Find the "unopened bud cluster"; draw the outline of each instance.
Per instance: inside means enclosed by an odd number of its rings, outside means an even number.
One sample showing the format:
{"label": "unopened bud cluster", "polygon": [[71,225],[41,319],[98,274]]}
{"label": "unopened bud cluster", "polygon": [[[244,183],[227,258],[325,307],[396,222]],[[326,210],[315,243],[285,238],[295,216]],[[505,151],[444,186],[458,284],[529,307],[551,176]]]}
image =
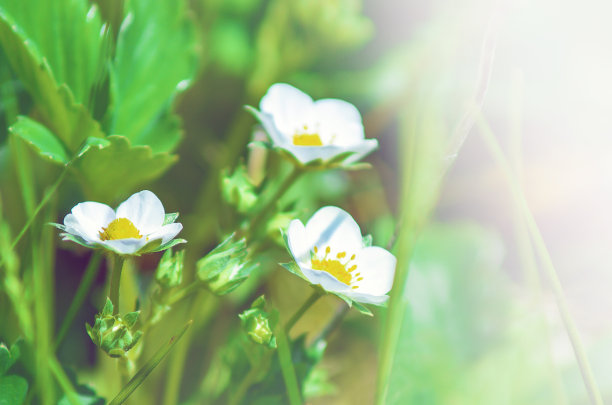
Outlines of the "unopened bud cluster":
{"label": "unopened bud cluster", "polygon": [[136,345],[142,335],[142,332],[134,329],[134,327],[141,311],[131,312],[124,315],[113,314],[113,305],[108,297],[106,303],[101,313],[96,315],[94,326],[86,325],[87,332],[93,342],[111,357],[122,357],[132,348]]}

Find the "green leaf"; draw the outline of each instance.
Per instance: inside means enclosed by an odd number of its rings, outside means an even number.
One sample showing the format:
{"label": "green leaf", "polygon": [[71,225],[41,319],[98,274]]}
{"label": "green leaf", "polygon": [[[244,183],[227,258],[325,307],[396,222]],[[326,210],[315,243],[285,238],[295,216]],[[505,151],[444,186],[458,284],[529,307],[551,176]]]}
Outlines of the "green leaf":
{"label": "green leaf", "polygon": [[[153,8],[149,0],[133,0],[128,3],[127,16],[122,25],[117,42],[115,60],[111,67],[111,94],[113,109],[109,117],[111,132],[127,135],[135,144],[149,144],[156,152],[172,150],[179,140],[178,121],[175,116],[168,113],[175,94],[186,87],[195,74],[197,66],[196,40],[194,24],[186,17],[186,2],[182,0],[166,0],[158,1]],[[166,128],[161,130],[156,127]]]}
{"label": "green leaf", "polygon": [[[79,104],[81,94],[74,95],[73,90],[66,85],[61,85],[62,81],[56,81],[56,78],[74,77],[68,84],[73,84],[78,91],[85,92],[84,87],[85,80],[80,71],[67,67],[65,71],[58,67],[63,60],[58,55],[81,60],[88,59],[75,49],[71,48],[70,41],[65,44],[48,33],[55,29],[64,32],[55,22],[54,14],[62,15],[69,6],[63,6],[64,1],[51,2],[5,2],[0,8],[0,44],[4,49],[11,65],[32,97],[42,120],[63,142],[69,151],[76,152],[83,140],[90,136],[97,137],[104,136],[98,124],[83,105]],[[54,57],[41,52],[56,46]],[[65,73],[56,75],[52,72],[51,63],[57,64],[56,69]],[[82,51],[95,52],[94,48],[87,44]],[[45,41],[43,46],[36,46],[36,38]],[[71,20],[69,23],[61,22],[61,28],[77,22]],[[66,45],[72,53],[61,50]],[[8,6],[18,20],[4,7]],[[40,6],[44,9],[29,10]],[[77,61],[71,59],[72,67]],[[98,60],[91,66],[98,66]],[[83,36],[80,32],[76,37]]]}
{"label": "green leaf", "polygon": [[22,31],[24,36],[47,62],[52,76],[58,85],[66,84],[74,96],[75,102],[86,105],[90,99],[92,87],[102,78],[105,61],[109,53],[109,38],[96,7],[92,7],[87,0],[55,0],[53,1],[5,1],[2,6],[8,14],[12,16],[16,25]]}
{"label": "green leaf", "polygon": [[64,165],[68,163],[70,159],[62,144],[56,136],[47,128],[43,125],[27,117],[19,116],[17,122],[8,130],[13,134],[18,136],[34,148],[39,155],[46,159],[48,159],[52,162]]}
{"label": "green leaf", "polygon": [[149,146],[131,146],[129,141],[126,137],[114,135],[108,137],[110,144],[104,147],[92,147],[74,162],[84,187],[94,199],[109,201],[123,194],[127,194],[135,188],[160,176],[176,161],[177,157],[166,153],[154,154]]}
{"label": "green leaf", "polygon": [[163,225],[167,225],[175,222],[178,217],[179,217],[179,213],[166,213],[165,216],[163,223]]}
{"label": "green leaf", "polygon": [[23,404],[28,388],[28,382],[22,377],[14,375],[0,377],[0,404],[13,405]]}

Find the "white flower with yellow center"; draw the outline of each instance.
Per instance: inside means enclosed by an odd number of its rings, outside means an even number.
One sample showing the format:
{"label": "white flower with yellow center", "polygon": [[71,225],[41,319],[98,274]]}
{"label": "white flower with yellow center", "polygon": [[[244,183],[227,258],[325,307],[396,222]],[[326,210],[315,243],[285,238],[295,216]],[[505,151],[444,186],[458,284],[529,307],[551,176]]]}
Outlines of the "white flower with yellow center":
{"label": "white flower with yellow center", "polygon": [[303,165],[312,164],[316,161],[341,163],[345,165],[355,163],[379,146],[376,139],[365,139],[364,129],[360,113],[353,104],[337,99],[322,99],[315,101],[308,95],[288,84],[278,83],[271,86],[260,102],[260,111],[251,109],[269,135],[273,146],[288,151]]}
{"label": "white flower with yellow center", "polygon": [[329,206],[318,210],[305,225],[300,220],[294,220],[290,223],[286,235],[288,248],[304,278],[312,284],[319,285],[327,291],[354,302],[381,305],[389,298],[387,294],[391,289],[395,272],[396,258],[384,248],[370,246],[363,238],[359,227],[350,214],[337,207]]}
{"label": "white flower with yellow center", "polygon": [[143,253],[164,250],[179,243],[185,243],[184,239],[173,239],[182,229],[182,224],[173,222],[179,214],[165,214],[164,207],[156,195],[147,190],[133,194],[115,210],[105,204],[90,201],[77,204],[64,219],[64,225],[52,224],[64,231],[62,240],[70,240],[84,246],[93,248],[102,247],[121,255],[138,255]]}

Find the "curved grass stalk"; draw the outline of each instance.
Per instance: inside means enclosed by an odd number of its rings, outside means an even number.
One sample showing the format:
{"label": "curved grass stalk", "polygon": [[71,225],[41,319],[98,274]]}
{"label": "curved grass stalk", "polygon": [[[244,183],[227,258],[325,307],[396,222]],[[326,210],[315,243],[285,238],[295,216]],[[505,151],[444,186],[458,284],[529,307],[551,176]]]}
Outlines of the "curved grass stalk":
{"label": "curved grass stalk", "polygon": [[194,322],[190,320],[176,336],[172,336],[168,342],[158,350],[156,354],[148,361],[145,364],[108,405],[119,405],[125,402],[128,398],[157,366],[178,342]]}
{"label": "curved grass stalk", "polygon": [[559,311],[572,346],[586,388],[592,405],[603,405],[603,401],[591,368],[586,351],[582,343],[579,333],[569,309],[563,288],[558,276],[548,249],[522,190],[516,178],[508,161],[488,124],[480,114],[477,121],[478,129],[490,152],[502,170],[505,176],[514,199],[522,214],[535,245],[535,248],[543,263],[543,268],[553,290]]}

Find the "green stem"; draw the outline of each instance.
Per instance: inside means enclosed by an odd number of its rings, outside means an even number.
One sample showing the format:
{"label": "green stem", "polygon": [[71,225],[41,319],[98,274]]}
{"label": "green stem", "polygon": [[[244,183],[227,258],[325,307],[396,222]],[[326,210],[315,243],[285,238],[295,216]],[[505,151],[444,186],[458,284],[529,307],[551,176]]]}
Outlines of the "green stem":
{"label": "green stem", "polygon": [[319,334],[315,337],[310,345],[311,347],[316,345],[317,343],[326,339],[340,324],[351,308],[343,302],[339,306],[335,312],[333,317]]}
{"label": "green stem", "polygon": [[[179,345],[173,353],[167,372],[166,384],[163,403],[166,405],[173,405],[178,403],[180,387],[183,380],[183,374],[186,368],[185,363],[187,357],[191,335]],[[189,317],[193,319],[197,316],[202,317],[197,322],[197,329],[201,328],[208,323],[218,307],[219,301],[216,297],[209,293],[202,295],[197,295],[188,303],[189,313]]]}
{"label": "green stem", "polygon": [[127,399],[165,357],[179,340],[180,340],[188,329],[192,325],[193,321],[189,321],[177,335],[172,337],[167,344],[161,347],[158,351],[136,374],[109,404],[110,405],[118,405],[124,403]]}
{"label": "green stem", "polygon": [[297,167],[294,167],[289,175],[278,188],[275,193],[251,220],[247,234],[251,236],[255,235],[261,225],[268,217],[279,200],[290,188],[295,182],[304,172],[304,170]]}
{"label": "green stem", "polygon": [[51,356],[49,359],[49,368],[69,402],[73,405],[79,405],[82,403],[79,399],[76,391],[72,383],[68,377],[65,373],[61,365],[55,356]]}
{"label": "green stem", "polygon": [[171,306],[199,291],[203,286],[202,281],[197,280],[183,288],[173,293],[167,301],[167,305]]}
{"label": "green stem", "polygon": [[278,328],[276,334],[278,350],[278,357],[289,400],[290,405],[297,405],[302,404],[300,388],[299,387],[291,354],[289,343],[286,332],[282,328]]}
{"label": "green stem", "polygon": [[595,405],[603,405],[603,401],[591,368],[588,358],[566,300],[564,291],[558,276],[548,249],[523,193],[501,148],[488,124],[480,115],[477,123],[479,131],[489,150],[500,166],[503,171],[515,200],[521,210],[535,244],[536,249],[543,263],[543,267],[553,289],[557,304],[560,313],[574,351],[591,403]]}
{"label": "green stem", "polygon": [[102,255],[96,251],[92,256],[83,276],[69,308],[67,311],[59,331],[55,340],[55,349],[56,351],[59,347],[70,327],[74,318],[84,301],[99,270],[99,266]]}
{"label": "green stem", "polygon": [[27,231],[29,229],[41,210],[48,202],[55,193],[61,184],[64,179],[67,172],[68,166],[65,166],[60,175],[56,181],[47,192],[36,208],[34,209],[27,222],[13,241],[11,247],[15,248],[16,246]]}
{"label": "green stem", "polygon": [[239,405],[242,401],[247,393],[250,387],[257,382],[260,378],[260,374],[263,370],[267,370],[269,366],[270,359],[273,352],[272,350],[268,350],[263,356],[261,360],[254,364],[252,364],[251,368],[245,376],[236,390],[229,402],[229,405]]}
{"label": "green stem", "polygon": [[[51,290],[53,291],[53,280],[52,268],[47,260],[49,255],[48,244],[50,240],[45,229],[37,233],[36,237],[32,238],[32,274],[34,297],[34,310],[35,328],[34,333],[35,339],[36,383],[40,390],[40,403],[44,405],[55,403],[55,385],[53,384],[49,361],[52,355],[53,317]],[[36,223],[37,230],[43,227]]]}
{"label": "green stem", "polygon": [[119,314],[119,307],[120,305],[119,300],[121,275],[123,267],[125,260],[122,256],[113,254],[113,266],[110,284],[110,291],[109,296],[111,301],[113,305],[113,315]]}
{"label": "green stem", "polygon": [[304,303],[288,321],[285,326],[285,333],[289,333],[291,329],[295,324],[310,307],[321,297],[321,293],[318,291],[314,291]]}

